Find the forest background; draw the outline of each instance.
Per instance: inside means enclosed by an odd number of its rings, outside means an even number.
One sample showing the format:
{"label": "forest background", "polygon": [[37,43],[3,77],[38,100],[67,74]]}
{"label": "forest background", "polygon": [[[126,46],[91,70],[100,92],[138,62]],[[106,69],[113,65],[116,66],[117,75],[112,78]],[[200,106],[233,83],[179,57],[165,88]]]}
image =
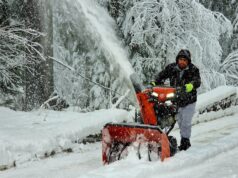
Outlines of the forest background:
{"label": "forest background", "polygon": [[162,70],[168,64],[175,61],[176,55],[180,49],[185,48],[191,50],[193,63],[199,67],[202,79],[202,86],[199,90],[200,94],[222,85],[238,86],[238,0],[232,0],[136,0],[98,0],[88,1],[92,8],[79,0],[0,0],[0,106],[6,106],[16,110],[23,110],[27,111],[38,108],[55,98],[62,105],[52,109],[61,109],[68,104],[77,111],[90,111],[105,108],[111,108],[118,102],[117,107],[127,108],[132,104],[130,98],[119,102],[126,92],[129,98],[127,77],[119,64],[121,60],[127,60],[145,85],[154,78],[155,74]]}

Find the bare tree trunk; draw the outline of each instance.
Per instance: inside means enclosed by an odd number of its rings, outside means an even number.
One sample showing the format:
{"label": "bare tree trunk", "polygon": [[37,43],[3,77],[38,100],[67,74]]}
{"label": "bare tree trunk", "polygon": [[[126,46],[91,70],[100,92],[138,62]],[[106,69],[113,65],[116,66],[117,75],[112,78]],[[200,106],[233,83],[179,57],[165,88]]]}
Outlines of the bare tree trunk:
{"label": "bare tree trunk", "polygon": [[0,3],[0,26],[4,26],[9,25],[9,6],[7,1],[5,0],[1,0]]}
{"label": "bare tree trunk", "polygon": [[41,39],[41,43],[44,48],[44,54],[46,58],[46,61],[42,63],[41,67],[42,69],[41,73],[43,74],[41,76],[43,88],[44,92],[43,99],[45,102],[53,92],[54,91],[54,87],[53,68],[53,61],[50,57],[54,56],[53,55],[53,18],[52,5],[52,1],[50,0],[41,0],[42,2],[41,10],[42,20],[41,31],[47,35]]}
{"label": "bare tree trunk", "polygon": [[[33,63],[29,65],[29,68],[33,70],[26,70],[25,75],[25,95],[26,93],[25,102],[25,106],[24,110],[30,110],[36,107],[40,104],[40,93],[43,93],[41,86],[40,81],[39,64],[33,62]],[[23,11],[23,15],[25,23],[26,28],[31,28],[40,31],[40,27],[41,21],[38,8],[39,4],[38,4],[37,0],[26,0],[28,1],[24,1]],[[36,42],[40,42],[39,38],[33,40]],[[33,55],[38,55],[36,54],[35,54]]]}
{"label": "bare tree trunk", "polygon": [[[33,40],[39,43],[44,47],[41,49],[39,49],[45,56],[46,60],[38,63],[32,63],[29,67],[34,70],[26,71],[25,75],[26,81],[26,88],[25,93],[26,91],[25,104],[25,110],[30,110],[39,107],[42,103],[48,99],[50,95],[53,91],[53,63],[49,56],[53,56],[53,47],[52,49],[53,35],[52,12],[51,7],[50,0],[28,0],[24,2],[24,17],[26,28],[31,28],[38,31],[42,32],[46,35]],[[37,55],[39,54],[34,54]]]}

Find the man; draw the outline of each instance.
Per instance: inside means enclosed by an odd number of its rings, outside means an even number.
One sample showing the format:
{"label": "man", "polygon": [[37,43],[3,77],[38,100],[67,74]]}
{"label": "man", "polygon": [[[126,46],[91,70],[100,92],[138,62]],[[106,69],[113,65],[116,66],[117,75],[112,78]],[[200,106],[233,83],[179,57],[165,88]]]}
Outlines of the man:
{"label": "man", "polygon": [[186,150],[191,146],[190,141],[192,122],[192,118],[195,112],[195,106],[197,99],[197,93],[196,88],[200,87],[201,81],[199,70],[195,65],[191,63],[191,55],[189,50],[182,49],[178,54],[176,58],[176,62],[170,64],[162,71],[155,77],[155,82],[152,82],[153,85],[156,85],[163,84],[166,79],[169,79],[170,83],[170,86],[177,87],[183,87],[186,93],[186,97],[183,100],[179,101],[179,108],[177,116],[177,119],[180,130],[181,140],[179,148],[179,150]]}

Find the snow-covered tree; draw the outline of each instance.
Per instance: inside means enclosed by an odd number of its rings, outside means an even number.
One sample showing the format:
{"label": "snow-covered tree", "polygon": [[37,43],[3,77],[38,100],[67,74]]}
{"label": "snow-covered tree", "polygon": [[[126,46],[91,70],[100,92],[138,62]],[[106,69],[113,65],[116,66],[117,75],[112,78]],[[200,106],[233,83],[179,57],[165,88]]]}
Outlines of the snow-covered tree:
{"label": "snow-covered tree", "polygon": [[[232,24],[233,26],[233,35],[232,42],[230,46],[231,47],[231,51],[230,53],[225,59],[221,65],[221,71],[226,74],[227,84],[231,85],[238,86],[238,48],[238,6],[236,6],[235,14],[233,20]],[[232,1],[234,6],[235,2],[235,1]],[[237,5],[238,3],[238,2],[236,3]]]}
{"label": "snow-covered tree", "polygon": [[238,6],[236,6],[235,17],[232,23],[233,25],[233,40],[231,46],[231,50],[233,51],[238,49]]}
{"label": "snow-covered tree", "polygon": [[237,86],[238,84],[237,85],[238,77],[238,50],[235,51],[229,54],[229,56],[225,59],[221,65],[221,70],[224,74],[225,73],[227,81],[227,84]]}
{"label": "snow-covered tree", "polygon": [[219,12],[221,13],[231,21],[233,25],[233,34],[231,38],[226,38],[226,36],[222,36],[220,39],[220,43],[222,47],[223,50],[222,59],[223,57],[223,61],[229,54],[237,49],[238,49],[237,43],[238,45],[238,33],[235,29],[235,23],[238,11],[238,1],[236,0],[232,0],[228,1],[224,0],[200,0],[200,4],[201,3],[207,8],[215,12]]}
{"label": "snow-covered tree", "polygon": [[[33,72],[34,69],[29,66],[36,64],[40,62],[45,59],[41,52],[39,50],[41,47],[39,43],[33,41],[33,39],[37,38],[43,34],[31,29],[27,29],[13,26],[8,26],[6,27],[0,27],[0,59],[0,89],[1,97],[4,102],[14,99],[14,98],[11,94],[23,93],[24,77],[24,72],[27,71],[30,73]],[[39,54],[40,58],[35,56],[35,54]],[[27,38],[27,37],[31,36],[31,39]],[[0,103],[3,104],[5,103]]]}
{"label": "snow-covered tree", "polygon": [[[19,104],[17,109],[31,109],[35,107],[39,107],[50,96],[53,91],[53,71],[52,60],[47,56],[52,56],[52,33],[49,33],[52,31],[50,17],[50,7],[51,9],[50,3],[43,0],[37,1],[11,0],[13,1],[0,1],[6,11],[2,17],[1,15],[0,34],[1,38],[0,43],[0,73],[1,93],[4,97],[3,103],[10,98],[15,100],[21,95],[20,101],[11,101],[15,104]],[[19,94],[14,96],[8,93]]]}

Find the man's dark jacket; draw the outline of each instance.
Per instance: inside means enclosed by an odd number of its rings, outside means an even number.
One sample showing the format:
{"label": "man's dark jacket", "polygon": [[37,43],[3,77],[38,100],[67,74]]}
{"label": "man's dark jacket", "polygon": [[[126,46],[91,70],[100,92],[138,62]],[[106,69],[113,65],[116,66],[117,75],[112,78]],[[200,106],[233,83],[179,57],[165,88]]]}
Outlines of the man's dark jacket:
{"label": "man's dark jacket", "polygon": [[194,65],[190,62],[187,68],[183,70],[183,74],[180,79],[180,73],[181,71],[178,66],[177,63],[172,63],[167,66],[164,70],[157,75],[155,79],[158,84],[161,84],[165,81],[163,80],[169,79],[170,81],[170,86],[175,87],[183,87],[186,85],[184,84],[192,83],[194,87],[192,91],[190,93],[186,93],[186,97],[179,102],[180,103],[179,106],[182,107],[183,107],[189,104],[193,103],[197,101],[197,92],[196,90],[199,86],[200,88],[201,80],[199,72],[199,69]]}

